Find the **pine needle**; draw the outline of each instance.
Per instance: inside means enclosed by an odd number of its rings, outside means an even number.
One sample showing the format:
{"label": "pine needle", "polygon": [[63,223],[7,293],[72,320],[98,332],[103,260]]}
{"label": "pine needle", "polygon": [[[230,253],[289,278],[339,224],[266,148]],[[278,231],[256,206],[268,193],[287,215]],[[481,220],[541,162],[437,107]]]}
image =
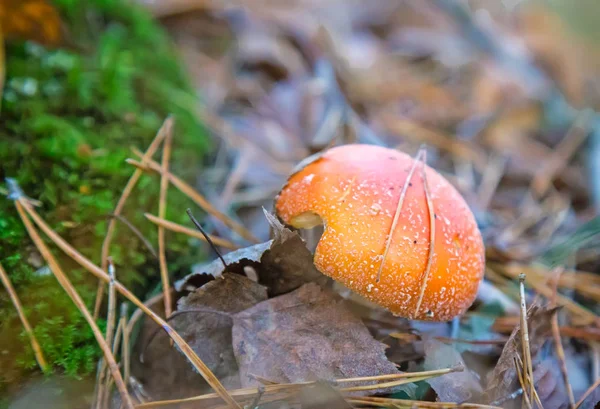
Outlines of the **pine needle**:
{"label": "pine needle", "polygon": [[[142,174],[143,170],[136,169],[128,181],[121,195],[113,212],[113,215],[118,216],[121,214],[126,202]],[[153,156],[172,126],[172,120],[167,118],[144,154],[142,154],[142,163]],[[101,270],[107,271],[108,262],[107,260],[110,253],[110,247],[116,226],[116,222],[115,218],[111,218],[108,222],[106,235],[102,244],[101,253]],[[104,293],[104,282],[99,279],[93,316],[96,320],[98,317]]]}
{"label": "pine needle", "polygon": [[20,198],[15,201],[15,205],[28,233],[43,257],[46,261],[57,280],[82,314],[93,332],[97,342],[101,349],[119,391],[124,407],[128,409],[134,409],[134,405],[129,395],[120,373],[118,366],[110,348],[93,318],[82,299],[53,256],[39,235],[34,226],[27,216],[29,203],[23,202],[24,198]]}
{"label": "pine needle", "polygon": [[[240,409],[240,407],[206,365],[201,360],[180,335],[164,320],[147,307],[138,298],[119,282],[115,280],[115,289],[139,308],[167,332],[181,351],[187,358],[194,367],[203,377],[207,382],[231,408]],[[17,199],[18,204],[23,208],[39,227],[57,246],[85,269],[105,282],[111,281],[108,274],[77,251],[48,226],[45,222],[25,200],[23,197]]]}
{"label": "pine needle", "polygon": [[6,289],[19,317],[30,342],[32,348],[34,352],[35,358],[42,371],[46,372],[49,368],[37,339],[34,334],[28,320],[25,315],[21,304],[17,294],[6,272],[0,263],[0,279]]}
{"label": "pine needle", "polygon": [[[256,243],[261,242],[256,237],[241,224],[235,221],[225,214],[216,209],[206,198],[181,179],[169,172],[166,173],[170,183],[196,203],[200,207],[209,214],[219,220],[249,242]],[[146,163],[127,158],[126,162],[140,169],[151,171],[162,175],[162,170],[160,166],[157,162],[151,160]],[[134,153],[140,154],[135,149]]]}
{"label": "pine needle", "polygon": [[[199,239],[205,242],[209,242],[208,241],[201,232],[164,219],[145,212],[145,217],[151,222],[171,231],[187,235],[191,237]],[[239,246],[225,239],[211,235],[208,235],[213,243],[218,246],[234,250],[239,248]]]}
{"label": "pine needle", "polygon": [[[158,213],[160,218],[164,219],[166,216],[167,200],[167,196],[169,184],[168,172],[171,153],[171,145],[173,137],[172,126],[170,126],[165,138],[163,147],[161,163],[161,174],[159,200],[159,208]],[[158,225],[158,237],[159,263],[164,299],[165,316],[168,318],[172,312],[172,302],[171,298],[168,268],[166,257],[165,230],[162,226]]]}

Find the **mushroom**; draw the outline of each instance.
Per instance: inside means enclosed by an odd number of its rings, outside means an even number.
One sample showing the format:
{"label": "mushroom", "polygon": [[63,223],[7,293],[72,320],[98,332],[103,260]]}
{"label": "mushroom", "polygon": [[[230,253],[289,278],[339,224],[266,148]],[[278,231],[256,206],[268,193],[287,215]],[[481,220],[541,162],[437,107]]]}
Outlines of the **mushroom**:
{"label": "mushroom", "polygon": [[277,196],[275,206],[278,217],[287,224],[299,229],[324,225],[324,232],[315,250],[314,263],[321,272],[396,315],[418,320],[447,321],[464,313],[474,301],[484,270],[484,247],[481,235],[472,212],[458,191],[438,172],[406,154],[392,149],[371,145],[353,144],[333,148],[302,163]]}

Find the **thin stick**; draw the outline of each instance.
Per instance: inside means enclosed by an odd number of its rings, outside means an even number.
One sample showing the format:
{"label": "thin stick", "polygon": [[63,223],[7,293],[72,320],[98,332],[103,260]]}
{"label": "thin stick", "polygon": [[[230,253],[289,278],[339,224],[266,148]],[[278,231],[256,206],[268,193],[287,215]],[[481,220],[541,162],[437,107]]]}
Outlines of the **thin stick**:
{"label": "thin stick", "polygon": [[[209,400],[218,397],[215,393],[211,393],[187,398],[150,402],[136,406],[138,409],[158,407]],[[433,377],[460,370],[460,367],[456,367],[437,370],[406,374],[401,375],[412,375],[412,378],[402,379],[402,383],[416,382],[423,379],[428,379]],[[309,381],[305,382],[282,384],[270,384],[261,386],[264,390],[264,394],[271,394],[277,392],[303,387],[308,385],[312,385],[316,382]],[[230,391],[231,395],[242,398],[255,396],[259,392],[259,388],[254,388],[243,388]],[[365,381],[375,381],[383,377],[379,376],[345,379],[336,379],[337,383],[352,382],[361,379]],[[365,390],[376,389],[383,387],[392,387],[398,385],[398,382],[390,382],[372,385],[367,385]],[[350,388],[340,389],[340,390],[349,392],[358,389]],[[437,408],[444,404],[427,402],[432,404]],[[490,408],[490,406],[481,405],[480,408]],[[459,405],[451,407],[464,407]]]}
{"label": "thin stick", "polygon": [[[112,259],[109,255],[108,260],[108,273],[110,279],[108,289],[108,301],[107,324],[105,338],[107,345],[112,345],[116,318],[116,294],[114,286],[115,280],[115,267]],[[98,382],[97,408],[102,409],[106,407],[109,391],[110,373],[107,367],[106,360],[102,360],[99,379]]]}
{"label": "thin stick", "polygon": [[90,326],[107,362],[120,394],[123,404],[125,408],[133,409],[134,405],[129,395],[118,368],[117,364],[109,346],[103,337],[103,335],[87,309],[83,301],[47,247],[31,222],[28,218],[21,198],[15,201],[15,205],[21,219],[24,224],[29,235],[46,261],[57,280],[82,314]]}
{"label": "thin stick", "polygon": [[[565,356],[561,338],[557,311],[552,315],[551,321],[552,331],[557,357],[559,361],[562,375],[569,401],[571,409],[575,409],[575,401],[573,391],[569,379]],[[558,285],[561,273],[562,273],[563,269],[559,268],[554,278],[554,295],[551,300],[551,306],[556,307],[556,296],[558,292]]]}
{"label": "thin stick", "polygon": [[[133,328],[139,320],[144,314],[144,310],[137,308],[132,315],[129,320],[127,325],[126,332],[130,335],[133,330]],[[164,294],[160,293],[152,297],[144,302],[144,305],[149,309],[159,302],[163,300],[163,295]]]}
{"label": "thin stick", "polygon": [[[194,201],[197,205],[203,209],[208,213],[222,222],[242,237],[251,242],[256,243],[260,243],[260,241],[249,231],[241,224],[231,219],[230,217],[216,209],[206,198],[181,179],[169,172],[165,173],[173,185],[184,194]],[[127,159],[126,162],[142,170],[149,170],[162,175],[162,170],[160,166],[157,162],[151,160],[145,163],[131,159]]]}
{"label": "thin stick", "polygon": [[523,397],[526,407],[530,409],[532,408],[531,402],[526,392],[526,386],[521,367],[519,364],[519,359],[518,355],[514,357],[514,360],[515,368],[517,375],[518,379],[522,390],[523,390]]}
{"label": "thin stick", "polygon": [[121,215],[110,214],[107,216],[111,218],[115,218],[121,222],[132,231],[150,252],[154,257],[158,259],[158,255],[156,251],[152,245],[149,241],[131,222]]}
{"label": "thin stick", "polygon": [[206,241],[208,242],[212,249],[217,255],[221,261],[225,269],[227,269],[228,265],[221,254],[218,249],[212,241],[208,234],[204,230],[200,224],[194,216],[190,208],[186,210],[187,215],[195,226],[205,238]]}
{"label": "thin stick", "polygon": [[459,367],[446,368],[415,373],[406,372],[402,373],[362,377],[337,379],[336,382],[340,383],[351,382],[374,381],[386,380],[391,379],[398,379],[419,377],[426,376],[442,375],[455,372],[460,372],[465,369],[461,366],[457,366]]}
{"label": "thin stick", "polygon": [[400,194],[397,206],[391,226],[386,239],[386,245],[382,256],[382,260],[378,270],[377,277],[376,281],[379,282],[381,277],[382,271],[391,245],[394,232],[399,219],[407,191],[411,180],[417,165],[421,158],[425,154],[425,150],[421,148],[418,153],[414,161],[403,186]]}
{"label": "thin stick", "polygon": [[127,329],[127,314],[128,304],[124,303],[123,302],[121,310],[121,319],[123,323],[123,336],[122,334],[123,342],[122,348],[121,361],[123,366],[124,378],[125,383],[128,384],[130,375],[130,333]]}
{"label": "thin stick", "polygon": [[[171,154],[171,145],[173,136],[172,127],[170,127],[165,139],[163,147],[161,163],[161,175],[159,201],[159,208],[158,213],[160,218],[164,219],[166,217],[167,199],[169,180],[167,175],[169,170],[169,162]],[[159,260],[160,272],[164,297],[165,316],[170,317],[172,310],[172,302],[171,298],[168,268],[166,258],[165,231],[163,227],[158,224],[158,238]]]}
{"label": "thin stick", "polygon": [[596,388],[600,387],[600,379],[598,379],[594,384],[590,386],[575,405],[575,409],[578,409],[585,401],[594,391]]}
{"label": "thin stick", "polygon": [[206,236],[212,241],[215,245],[229,249],[235,250],[240,248],[239,246],[225,239],[207,234],[205,235],[198,231],[194,230],[173,222],[160,218],[149,213],[145,213],[145,217],[151,222],[172,231],[188,235],[188,236],[196,238],[206,242],[210,242],[209,241]]}
{"label": "thin stick", "polygon": [[[119,323],[115,332],[115,335],[112,347],[112,351],[115,358],[118,354],[120,349],[123,332],[124,329],[126,324],[126,317],[120,317],[119,322]],[[124,302],[123,305],[127,305]],[[126,382],[125,378],[124,381]],[[121,364],[122,366],[122,361]]]}
{"label": "thin stick", "polygon": [[[141,169],[136,169],[128,181],[121,195],[113,212],[113,215],[119,216],[121,213],[127,200],[136,184],[143,173]],[[167,118],[157,133],[154,139],[149,146],[146,151],[142,156],[142,163],[152,157],[158,148],[172,126],[172,122],[171,118]],[[108,264],[107,260],[110,253],[110,248],[116,225],[115,219],[111,218],[108,222],[106,235],[102,244],[101,253],[101,269],[106,272]],[[98,318],[104,292],[104,284],[100,279],[98,286],[94,310],[94,319]]]}
{"label": "thin stick", "polygon": [[418,382],[429,379],[439,376],[440,375],[432,375],[428,376],[424,376],[405,379],[394,381],[375,384],[369,385],[365,385],[342,388],[338,389],[342,392],[364,391],[381,389],[386,388],[390,388],[402,385],[411,383]]}
{"label": "thin stick", "polygon": [[531,356],[530,349],[530,344],[527,320],[527,311],[525,293],[525,274],[521,274],[519,277],[520,310],[521,335],[521,339],[523,351],[523,356],[524,378],[526,389],[524,386],[524,391],[529,390],[529,398],[532,402],[534,398],[535,389]]}
{"label": "thin stick", "polygon": [[[241,408],[206,365],[202,361],[185,341],[169,324],[147,307],[138,298],[119,282],[115,280],[115,289],[139,308],[167,332],[167,333],[194,367],[225,402],[229,404],[231,408],[240,409]],[[86,258],[70,245],[47,225],[22,196],[16,200],[25,210],[38,226],[55,244],[75,261],[88,271],[105,282],[109,282],[109,276],[99,267]]]}
{"label": "thin stick", "polygon": [[465,403],[420,401],[380,397],[347,397],[347,401],[351,403],[364,404],[372,405],[377,404],[383,407],[402,407],[413,408],[448,409],[502,409],[496,406],[479,404]]}
{"label": "thin stick", "polygon": [[21,304],[17,294],[6,272],[0,263],[0,278],[15,308],[30,342],[32,348],[37,362],[43,372],[47,372],[49,368],[42,351],[41,348],[25,315]]}
{"label": "thin stick", "polygon": [[433,261],[435,242],[435,216],[433,204],[426,176],[426,152],[423,150],[422,176],[425,195],[429,214],[430,234],[430,238],[427,263],[423,276],[418,300],[414,315],[417,317],[420,309],[427,285]]}

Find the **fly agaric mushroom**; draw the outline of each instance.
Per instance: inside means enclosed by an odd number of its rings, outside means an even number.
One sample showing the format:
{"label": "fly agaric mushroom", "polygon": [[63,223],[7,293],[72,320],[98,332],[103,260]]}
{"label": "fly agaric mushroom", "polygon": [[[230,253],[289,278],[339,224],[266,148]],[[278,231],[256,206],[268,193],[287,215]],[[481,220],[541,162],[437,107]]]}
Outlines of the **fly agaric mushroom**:
{"label": "fly agaric mushroom", "polygon": [[386,308],[396,315],[421,320],[447,321],[465,312],[475,299],[484,268],[484,245],[473,214],[459,192],[442,176],[433,169],[401,152],[378,146],[353,144],[333,148],[307,162],[291,176],[276,199],[275,207],[278,215],[284,222],[296,228],[312,228],[323,223],[325,228],[315,252],[314,263],[320,271],[370,300]]}

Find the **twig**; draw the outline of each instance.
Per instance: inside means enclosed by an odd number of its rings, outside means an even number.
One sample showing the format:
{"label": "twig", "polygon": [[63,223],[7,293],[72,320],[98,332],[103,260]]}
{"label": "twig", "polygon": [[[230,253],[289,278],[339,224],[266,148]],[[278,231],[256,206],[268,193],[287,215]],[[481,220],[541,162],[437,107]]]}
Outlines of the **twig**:
{"label": "twig", "polygon": [[[170,325],[151,310],[123,285],[115,280],[115,289],[139,308],[167,332],[167,333],[194,367],[225,402],[229,404],[231,408],[240,409],[240,407],[210,370],[185,341]],[[108,275],[100,268],[82,255],[47,225],[35,211],[22,197],[16,200],[21,205],[42,231],[62,250],[85,269],[105,282],[110,280]]]}
{"label": "twig", "polygon": [[[557,356],[560,364],[560,368],[567,393],[571,409],[575,409],[575,401],[573,391],[569,379],[564,350],[561,339],[557,312],[555,312],[551,319],[552,332]],[[558,283],[563,269],[559,268],[554,278],[554,286],[553,290],[554,294],[551,300],[551,306],[556,307],[556,296],[558,293]]]}
{"label": "twig", "polygon": [[30,342],[32,348],[37,362],[43,372],[47,372],[49,368],[42,351],[41,348],[25,315],[21,304],[17,294],[6,272],[0,263],[0,278],[15,308]]}
{"label": "twig", "polygon": [[[143,164],[148,159],[152,157],[171,128],[172,120],[167,118],[157,133],[157,134],[143,155],[141,160]],[[113,212],[116,216],[120,215],[129,196],[143,173],[141,169],[136,169],[128,181],[121,195]],[[107,259],[110,253],[110,247],[116,226],[115,219],[108,220],[106,235],[102,244],[101,253],[101,269],[106,272],[108,263]],[[98,318],[104,292],[104,284],[100,279],[98,286],[94,310],[94,319]]]}
{"label": "twig", "polygon": [[[251,242],[256,243],[261,242],[255,236],[242,225],[235,221],[225,214],[216,209],[206,198],[181,179],[169,172],[167,172],[170,183],[187,196],[208,213],[222,222],[242,237]],[[151,160],[145,163],[131,159],[127,159],[126,162],[138,168],[138,169],[149,170],[161,174],[162,170],[159,164]]]}
{"label": "twig", "polygon": [[118,368],[117,364],[109,346],[103,337],[103,335],[87,309],[84,302],[62,270],[58,263],[45,244],[26,214],[26,210],[29,205],[27,202],[22,202],[22,198],[15,200],[16,208],[31,238],[49,266],[57,280],[85,318],[91,328],[104,356],[119,391],[124,407],[130,409],[134,409],[134,405],[129,395]]}
{"label": "twig", "polygon": [[376,406],[395,408],[409,408],[438,409],[502,409],[496,406],[468,403],[440,402],[419,401],[380,397],[348,397],[347,401],[351,403],[360,404],[366,404]]}
{"label": "twig", "polygon": [[[171,153],[171,145],[173,136],[172,127],[170,125],[164,141],[161,162],[161,174],[159,200],[159,208],[158,213],[159,217],[163,219],[166,217],[167,197],[169,183],[169,179],[167,175],[169,170],[169,164]],[[158,224],[158,238],[159,260],[160,272],[164,297],[165,316],[170,317],[172,310],[172,303],[170,291],[169,275],[166,257],[165,235],[165,231],[163,227]]]}
{"label": "twig", "polygon": [[[115,280],[115,267],[112,259],[109,255],[108,260],[108,273],[110,279],[108,289],[108,300],[107,323],[105,338],[107,345],[113,345],[113,335],[115,326],[116,312],[116,295],[114,286]],[[97,408],[104,409],[106,406],[110,387],[109,386],[110,380],[109,371],[107,367],[106,360],[102,360],[100,372],[98,381]]]}
{"label": "twig", "polygon": [[351,378],[343,378],[335,380],[338,383],[357,382],[370,381],[377,381],[393,379],[399,379],[419,377],[430,376],[438,376],[450,373],[456,372],[460,372],[464,371],[464,367],[460,366],[455,367],[434,370],[424,371],[416,373],[406,372],[394,374],[361,377]]}
{"label": "twig", "polygon": [[390,388],[402,385],[411,383],[418,382],[429,379],[439,376],[440,375],[435,375],[431,376],[424,376],[405,379],[377,384],[356,386],[343,388],[338,389],[342,392],[364,391],[381,389],[386,388]]}
{"label": "twig", "polygon": [[152,245],[146,237],[128,220],[123,216],[110,213],[108,217],[117,219],[121,222],[132,231],[150,252],[154,257],[158,259],[158,255],[156,251]]}
{"label": "twig", "polygon": [[216,246],[215,245],[208,234],[204,230],[200,224],[194,216],[191,209],[187,208],[186,212],[191,221],[204,237],[207,242],[208,242],[212,249],[217,255],[221,261],[226,270],[228,266],[226,262]]}
{"label": "twig", "polygon": [[528,409],[532,409],[532,406],[531,401],[526,391],[527,391],[526,382],[524,378],[522,369],[520,365],[519,364],[519,356],[517,355],[512,359],[514,360],[515,368],[517,375],[521,388],[522,391],[523,389],[523,397],[525,405]]}
{"label": "twig", "polygon": [[206,242],[208,242],[207,237],[208,236],[213,243],[218,246],[234,250],[239,248],[239,246],[225,239],[211,235],[206,235],[200,232],[186,227],[176,223],[163,219],[157,217],[151,214],[147,213],[144,216],[151,222],[155,224],[160,225],[165,228],[172,231],[188,235],[188,236],[196,238]]}
{"label": "twig", "polygon": [[127,316],[128,304],[123,303],[121,309],[121,320],[123,323],[123,330],[122,339],[123,343],[122,347],[121,360],[123,368],[124,376],[124,380],[126,384],[129,384],[130,374],[130,331],[128,331],[127,320]]}
{"label": "twig", "polygon": [[529,397],[530,401],[533,401],[535,392],[535,388],[533,375],[533,371],[530,348],[530,344],[527,320],[527,310],[525,294],[525,274],[521,274],[519,278],[520,310],[521,340],[523,351],[524,382],[525,381],[524,391],[529,390]]}
{"label": "twig", "polygon": [[[392,387],[404,383],[416,382],[420,380],[442,375],[451,372],[458,371],[460,367],[430,371],[402,374],[407,375],[406,379],[396,382],[383,383],[372,385],[368,385],[366,390],[373,389],[378,389],[382,387]],[[137,409],[147,408],[151,408],[209,400],[218,397],[213,393],[186,398],[151,402],[143,404],[137,406]],[[264,395],[268,395],[288,390],[292,390],[315,384],[313,381],[283,384],[270,384],[261,386],[264,390]],[[259,392],[259,388],[244,388],[230,391],[231,395],[240,398],[252,398]],[[479,405],[465,404],[465,406],[460,405],[443,403],[423,402],[431,405],[430,408],[450,407],[455,408],[489,408],[498,409],[485,405]],[[365,381],[375,381],[382,378],[381,374],[380,376],[346,379],[335,379],[339,383],[357,381],[357,379],[361,379]],[[401,402],[413,402],[422,403],[417,401],[413,401],[393,400]],[[349,391],[357,389],[351,388],[339,389]],[[378,398],[365,398],[368,399],[380,399]]]}
{"label": "twig", "polygon": [[435,216],[433,204],[426,176],[426,153],[423,149],[422,177],[425,195],[429,214],[430,238],[427,262],[423,276],[419,296],[415,310],[415,317],[418,316],[419,311],[424,296],[432,266],[435,246]]}

